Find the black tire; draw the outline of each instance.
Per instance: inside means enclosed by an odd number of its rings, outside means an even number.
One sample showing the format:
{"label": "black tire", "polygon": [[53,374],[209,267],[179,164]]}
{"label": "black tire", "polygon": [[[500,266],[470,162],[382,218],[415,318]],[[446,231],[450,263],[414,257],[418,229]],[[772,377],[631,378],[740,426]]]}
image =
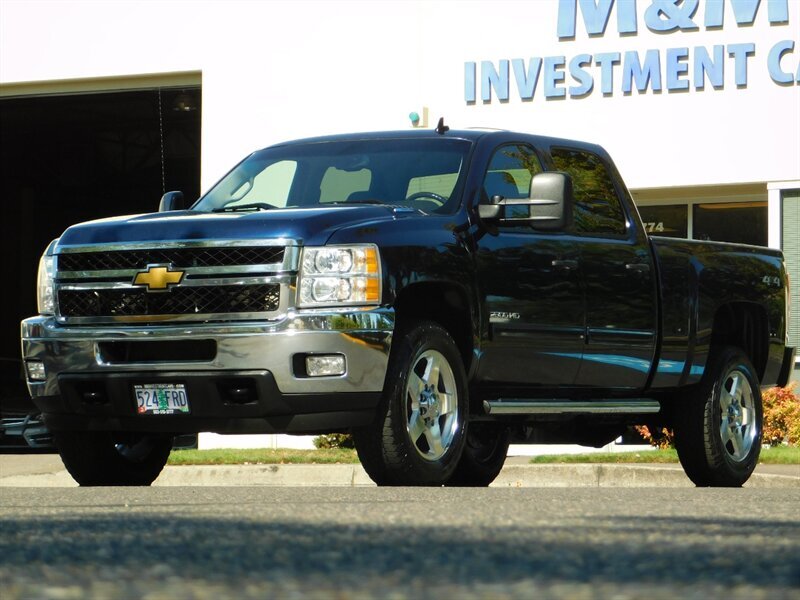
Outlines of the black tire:
{"label": "black tire", "polygon": [[435,322],[413,321],[395,333],[381,402],[376,419],[370,426],[353,430],[353,437],[359,458],[367,474],[379,485],[442,486],[448,481],[456,468],[464,446],[468,402],[464,367],[458,349],[449,334]]}
{"label": "black tire", "polygon": [[747,481],[757,464],[760,452],[763,415],[759,382],[752,364],[743,351],[735,347],[722,347],[710,358],[701,384],[684,402],[678,405],[674,421],[675,443],[680,461],[688,477],[699,487],[740,487]]}
{"label": "black tire", "polygon": [[494,481],[502,469],[507,455],[510,441],[510,428],[492,423],[471,423],[468,429],[465,446],[460,460],[453,475],[447,483],[448,486],[465,487],[486,487]]}
{"label": "black tire", "polygon": [[164,435],[136,433],[90,432],[56,432],[54,436],[54,441],[63,462],[69,473],[81,486],[149,486],[158,476],[166,463],[172,447],[172,436]]}

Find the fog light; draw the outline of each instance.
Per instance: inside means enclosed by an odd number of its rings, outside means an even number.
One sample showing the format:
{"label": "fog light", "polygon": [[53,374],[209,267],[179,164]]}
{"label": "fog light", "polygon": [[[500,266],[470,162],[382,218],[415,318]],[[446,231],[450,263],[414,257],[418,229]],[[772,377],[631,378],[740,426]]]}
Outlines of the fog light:
{"label": "fog light", "polygon": [[346,368],[345,355],[335,354],[333,355],[315,355],[306,357],[306,371],[309,377],[330,376],[336,376],[345,374]]}
{"label": "fog light", "polygon": [[26,361],[27,376],[29,380],[34,381],[42,381],[46,380],[46,375],[44,363],[40,361]]}

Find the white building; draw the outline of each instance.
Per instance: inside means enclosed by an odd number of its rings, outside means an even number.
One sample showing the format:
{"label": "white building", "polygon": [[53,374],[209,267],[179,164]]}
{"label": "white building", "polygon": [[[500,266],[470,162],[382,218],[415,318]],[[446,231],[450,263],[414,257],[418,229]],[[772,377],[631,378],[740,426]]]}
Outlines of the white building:
{"label": "white building", "polygon": [[[408,128],[412,111],[420,115],[420,126],[433,126],[441,115],[452,128],[477,126],[510,129],[597,142],[610,150],[652,233],[763,244],[784,249],[793,283],[792,345],[800,344],[800,0],[541,0],[446,2],[324,2],[52,1],[0,0],[0,113],[5,140],[0,166],[18,175],[21,153],[7,141],[27,134],[21,122],[44,123],[60,110],[64,119],[85,119],[74,106],[84,102],[95,110],[122,90],[148,92],[159,101],[149,125],[159,136],[141,143],[161,150],[161,185],[139,200],[138,211],[154,210],[162,187],[193,148],[201,169],[194,187],[205,190],[246,153],[281,140],[337,132]],[[20,221],[49,217],[47,194],[21,182],[3,191],[3,202]],[[47,241],[36,238],[37,226],[17,224],[5,244],[22,281]],[[182,145],[172,131],[165,131],[164,119],[197,108],[201,98],[202,111],[196,111],[200,143]],[[106,125],[94,128],[102,157],[115,156],[107,148],[127,138]],[[54,232],[86,213],[69,202],[59,204]],[[70,144],[63,142],[61,177],[94,167],[76,163]],[[27,165],[47,150],[47,142],[38,142]],[[8,328],[22,317],[28,301],[24,296]],[[54,171],[52,165],[38,165],[43,176]],[[114,213],[113,202],[99,212]],[[136,145],[126,141],[126,155]],[[27,238],[37,242],[26,251]]]}

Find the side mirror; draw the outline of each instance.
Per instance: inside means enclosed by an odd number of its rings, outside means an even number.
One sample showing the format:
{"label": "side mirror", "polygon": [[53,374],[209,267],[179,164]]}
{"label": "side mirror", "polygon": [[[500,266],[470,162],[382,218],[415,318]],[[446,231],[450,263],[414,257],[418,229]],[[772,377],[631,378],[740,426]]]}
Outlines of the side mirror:
{"label": "side mirror", "polygon": [[[522,223],[528,224],[535,229],[543,231],[557,231],[565,229],[571,222],[574,201],[572,183],[570,176],[561,172],[547,172],[537,174],[532,178],[529,197],[524,199],[507,199],[502,196],[493,196],[488,204],[480,204],[477,209],[481,219],[489,221],[495,220],[507,225]],[[508,206],[517,207],[524,206],[528,208],[526,216],[506,217],[506,210]]]}
{"label": "side mirror", "polygon": [[165,193],[160,200],[159,208],[159,212],[164,212],[186,209],[186,204],[184,199],[184,195],[182,191],[171,191]]}
{"label": "side mirror", "polygon": [[530,196],[528,200],[530,204],[530,215],[529,219],[533,228],[544,231],[557,231],[565,229],[571,223],[574,202],[572,180],[568,174],[561,172],[546,172],[535,175],[531,182]]}

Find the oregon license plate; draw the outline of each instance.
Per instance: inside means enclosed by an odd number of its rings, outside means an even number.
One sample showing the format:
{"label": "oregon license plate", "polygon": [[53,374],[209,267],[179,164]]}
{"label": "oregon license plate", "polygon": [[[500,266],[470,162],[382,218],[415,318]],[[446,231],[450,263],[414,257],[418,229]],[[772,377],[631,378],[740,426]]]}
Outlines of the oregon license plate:
{"label": "oregon license plate", "polygon": [[185,414],[190,412],[188,398],[184,384],[166,383],[162,384],[134,384],[134,394],[137,405],[137,413],[142,414],[166,415],[179,414]]}

